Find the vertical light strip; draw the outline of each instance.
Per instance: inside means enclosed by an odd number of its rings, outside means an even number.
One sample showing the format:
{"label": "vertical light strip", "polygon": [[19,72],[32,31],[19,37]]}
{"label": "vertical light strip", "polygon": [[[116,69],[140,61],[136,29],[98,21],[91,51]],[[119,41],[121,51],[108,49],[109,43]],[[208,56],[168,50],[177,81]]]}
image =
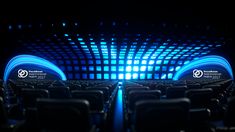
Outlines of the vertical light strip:
{"label": "vertical light strip", "polygon": [[124,119],[123,114],[124,116],[123,109],[123,86],[117,86],[119,87],[117,93],[115,105],[114,110],[114,122],[113,126],[114,125],[113,129],[115,129],[112,131],[117,132],[122,132],[124,128],[123,127]]}

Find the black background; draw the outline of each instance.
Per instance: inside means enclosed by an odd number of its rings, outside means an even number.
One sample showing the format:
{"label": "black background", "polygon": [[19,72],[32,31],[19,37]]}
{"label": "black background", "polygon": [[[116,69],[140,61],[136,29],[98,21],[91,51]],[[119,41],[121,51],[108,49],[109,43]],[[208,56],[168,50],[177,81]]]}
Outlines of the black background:
{"label": "black background", "polygon": [[27,21],[34,22],[41,21],[45,22],[53,20],[59,20],[64,18],[68,19],[78,19],[83,21],[88,24],[92,21],[109,20],[139,22],[144,24],[147,23],[165,23],[188,25],[204,25],[213,26],[219,35],[226,37],[228,40],[226,45],[218,53],[228,59],[234,68],[235,62],[235,57],[233,57],[234,47],[234,16],[235,9],[231,1],[212,1],[190,0],[186,1],[174,0],[103,0],[62,0],[60,1],[2,1],[0,4],[0,31],[1,39],[0,52],[1,68],[0,72],[3,73],[4,66],[9,59],[9,55],[15,55],[18,49],[16,45],[9,45],[8,42],[11,38],[5,36],[6,33],[1,29],[1,25],[9,23],[15,23]]}

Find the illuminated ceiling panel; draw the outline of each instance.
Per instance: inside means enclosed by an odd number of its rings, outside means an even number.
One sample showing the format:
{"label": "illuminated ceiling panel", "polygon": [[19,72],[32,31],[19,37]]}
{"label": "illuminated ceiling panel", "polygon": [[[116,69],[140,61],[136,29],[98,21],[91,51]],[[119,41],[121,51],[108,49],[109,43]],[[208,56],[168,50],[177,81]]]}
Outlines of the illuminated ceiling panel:
{"label": "illuminated ceiling panel", "polygon": [[31,54],[39,56],[49,60],[60,67],[65,72],[68,79],[172,79],[176,71],[177,71],[184,65],[203,56],[207,55],[217,48],[223,46],[223,41],[210,41],[205,38],[178,38],[156,34],[126,34],[122,35],[118,34],[89,34],[66,33],[62,34],[55,34],[40,36],[40,35],[25,39],[23,37],[20,41],[27,52],[27,54]]}

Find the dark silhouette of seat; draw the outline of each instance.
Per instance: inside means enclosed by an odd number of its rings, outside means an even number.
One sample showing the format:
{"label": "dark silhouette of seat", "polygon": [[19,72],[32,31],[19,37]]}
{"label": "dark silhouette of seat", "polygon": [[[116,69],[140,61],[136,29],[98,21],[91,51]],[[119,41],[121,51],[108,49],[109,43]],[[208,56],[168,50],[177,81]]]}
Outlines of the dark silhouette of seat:
{"label": "dark silhouette of seat", "polygon": [[175,98],[183,98],[185,96],[185,92],[187,89],[187,87],[185,86],[173,86],[175,87],[171,87],[167,88],[166,95],[166,96],[168,99]]}
{"label": "dark silhouette of seat", "polygon": [[224,125],[228,127],[235,127],[235,97],[230,97],[228,100],[228,106],[225,112],[224,119]]}
{"label": "dark silhouette of seat", "polygon": [[62,98],[64,99],[72,97],[71,96],[70,92],[69,87],[65,87],[61,86],[63,87],[49,87],[47,90],[49,91],[50,97],[51,98],[63,99]]}
{"label": "dark silhouette of seat", "polygon": [[49,94],[48,90],[44,89],[22,89],[21,94],[23,106],[26,108],[32,108],[36,107],[36,99],[39,98],[49,98]]}
{"label": "dark silhouette of seat", "polygon": [[44,131],[57,131],[61,132],[74,131],[78,131],[85,132],[90,131],[91,127],[89,116],[89,102],[85,100],[71,99],[37,99],[38,117],[38,121],[40,129]]}
{"label": "dark silhouette of seat", "polygon": [[201,89],[191,89],[186,91],[185,93],[185,97],[189,98],[191,102],[191,107],[194,108],[208,108],[210,105],[213,92],[214,91],[210,88],[205,88]]}
{"label": "dark silhouette of seat", "polygon": [[4,95],[4,90],[1,86],[0,88],[0,97],[3,97]]}
{"label": "dark silhouette of seat", "polygon": [[136,102],[143,100],[159,100],[160,98],[161,93],[160,90],[133,90],[135,91],[130,91],[128,96],[129,102],[128,100],[130,110],[133,111],[135,107]]}
{"label": "dark silhouette of seat", "polygon": [[181,98],[177,99],[159,100],[150,100],[137,102],[136,107],[135,116],[136,122],[134,123],[135,129],[138,132],[153,131],[151,130],[158,131],[178,131],[185,128],[188,120],[189,120],[189,114],[190,100],[186,98]]}
{"label": "dark silhouette of seat", "polygon": [[103,92],[98,90],[75,90],[71,92],[72,98],[81,99],[87,100],[89,102],[90,106],[90,110],[95,111],[102,111],[104,107],[104,99]]}
{"label": "dark silhouette of seat", "polygon": [[95,90],[99,90],[103,92],[105,102],[109,100],[110,95],[111,95],[109,91],[109,88],[105,87],[89,87],[85,90],[93,90],[91,91]]}
{"label": "dark silhouette of seat", "polygon": [[0,128],[1,128],[5,125],[7,125],[8,121],[7,113],[4,107],[3,100],[0,96]]}
{"label": "dark silhouette of seat", "polygon": [[142,87],[130,87],[126,88],[126,95],[130,95],[128,94],[132,91],[140,91],[149,90],[149,88],[148,87],[144,87],[140,86]]}

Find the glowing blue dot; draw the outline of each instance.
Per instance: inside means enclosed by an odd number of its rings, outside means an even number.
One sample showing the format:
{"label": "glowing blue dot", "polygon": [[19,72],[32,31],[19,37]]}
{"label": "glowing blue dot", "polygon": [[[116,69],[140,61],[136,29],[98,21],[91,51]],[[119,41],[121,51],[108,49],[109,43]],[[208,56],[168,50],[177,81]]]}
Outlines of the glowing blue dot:
{"label": "glowing blue dot", "polygon": [[172,79],[173,78],[173,74],[172,73],[168,73],[168,79]]}
{"label": "glowing blue dot", "polygon": [[140,71],[146,71],[146,66],[141,66]]}
{"label": "glowing blue dot", "polygon": [[78,41],[83,41],[83,38],[78,38]]}
{"label": "glowing blue dot", "polygon": [[156,64],[161,64],[162,62],[162,60],[158,60],[157,59]]}
{"label": "glowing blue dot", "polygon": [[105,42],[100,42],[101,45],[102,43],[102,45],[107,43]]}
{"label": "glowing blue dot", "polygon": [[22,27],[22,25],[18,25],[18,28],[21,29]]}
{"label": "glowing blue dot", "polygon": [[161,77],[161,79],[166,79],[166,74],[164,72]]}
{"label": "glowing blue dot", "polygon": [[133,74],[133,79],[138,79],[138,74],[136,73]]}
{"label": "glowing blue dot", "polygon": [[131,74],[130,73],[126,73],[126,78],[127,80],[131,79]]}
{"label": "glowing blue dot", "polygon": [[124,79],[123,74],[119,74],[118,77],[119,79],[123,79],[123,77]]}
{"label": "glowing blue dot", "polygon": [[175,69],[175,71],[178,71],[181,67],[182,66],[177,66]]}
{"label": "glowing blue dot", "polygon": [[160,66],[155,66],[155,71],[160,71]]}
{"label": "glowing blue dot", "polygon": [[97,79],[102,79],[102,78],[101,74],[98,74],[96,75]]}
{"label": "glowing blue dot", "polygon": [[145,74],[143,73],[140,74],[140,79],[145,79]]}
{"label": "glowing blue dot", "polygon": [[142,60],[142,64],[147,64],[147,61],[146,60]]}
{"label": "glowing blue dot", "polygon": [[127,63],[128,64],[132,64],[132,60],[128,60]]}
{"label": "glowing blue dot", "polygon": [[154,60],[150,60],[149,63],[150,65],[154,64]]}
{"label": "glowing blue dot", "polygon": [[159,79],[159,74],[154,74],[154,79]]}
{"label": "glowing blue dot", "polygon": [[111,79],[116,79],[116,74],[111,74]]}
{"label": "glowing blue dot", "polygon": [[124,66],[119,66],[118,70],[120,71],[124,71]]}
{"label": "glowing blue dot", "polygon": [[104,75],[104,79],[109,79],[109,74],[105,73]]}
{"label": "glowing blue dot", "polygon": [[127,72],[131,72],[132,71],[132,67],[131,66],[127,66],[126,69]]}
{"label": "glowing blue dot", "polygon": [[10,26],[9,24],[8,29],[11,30],[12,28],[11,24]]}
{"label": "glowing blue dot", "polygon": [[134,66],[133,69],[133,71],[137,71],[138,72],[139,71],[139,67],[138,66]]}

